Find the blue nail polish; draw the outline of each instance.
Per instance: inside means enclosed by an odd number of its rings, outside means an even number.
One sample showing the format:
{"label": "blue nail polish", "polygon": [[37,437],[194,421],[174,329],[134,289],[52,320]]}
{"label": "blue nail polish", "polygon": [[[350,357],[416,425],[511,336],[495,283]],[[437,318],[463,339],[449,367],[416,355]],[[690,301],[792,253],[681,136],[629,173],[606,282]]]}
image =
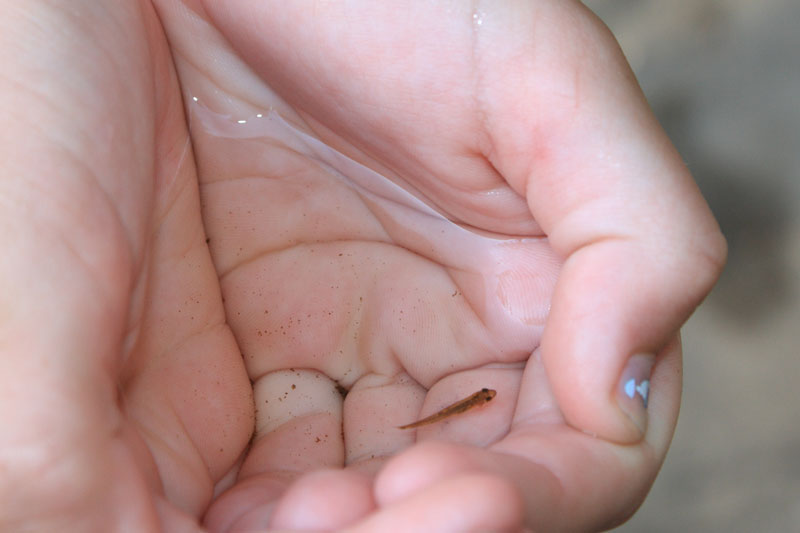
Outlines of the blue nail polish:
{"label": "blue nail polish", "polygon": [[641,397],[645,407],[648,405],[649,384],[649,380],[644,380],[637,385],[635,379],[631,378],[625,383],[624,387],[625,393],[629,398],[633,399],[637,392]]}
{"label": "blue nail polish", "polygon": [[655,362],[655,357],[649,354],[636,354],[629,359],[620,377],[618,384],[617,401],[620,408],[636,425],[644,434],[647,424],[647,408],[649,399],[650,377],[651,371]]}

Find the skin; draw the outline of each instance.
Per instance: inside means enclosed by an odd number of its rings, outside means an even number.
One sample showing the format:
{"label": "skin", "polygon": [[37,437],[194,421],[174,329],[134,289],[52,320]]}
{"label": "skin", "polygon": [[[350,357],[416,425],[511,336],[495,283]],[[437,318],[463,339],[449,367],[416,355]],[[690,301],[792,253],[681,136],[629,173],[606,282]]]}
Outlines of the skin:
{"label": "skin", "polygon": [[[725,242],[689,174],[652,116],[612,36],[580,3],[561,0],[479,3],[383,2],[119,1],[72,0],[67,7],[54,2],[0,0],[0,160],[4,177],[0,182],[0,420],[0,530],[191,531],[238,528],[374,531],[596,530],[624,521],[642,501],[663,460],[677,420],[682,355],[677,331],[715,282],[724,261]],[[489,315],[477,295],[482,281],[394,243],[402,228],[387,228],[326,181],[319,166],[276,144],[221,143],[189,124],[181,96],[188,87],[216,112],[236,118],[275,108],[295,126],[414,191],[466,226],[503,237],[546,237],[559,269],[524,251],[502,263],[508,275],[502,302],[519,302],[508,314]],[[476,385],[483,382],[502,392],[475,425],[458,418],[397,436],[383,431]],[[617,381],[629,355],[657,353],[644,434],[617,406]],[[331,315],[300,315],[311,300]],[[537,309],[550,309],[545,323],[529,319]],[[336,382],[351,390],[343,401]]]}

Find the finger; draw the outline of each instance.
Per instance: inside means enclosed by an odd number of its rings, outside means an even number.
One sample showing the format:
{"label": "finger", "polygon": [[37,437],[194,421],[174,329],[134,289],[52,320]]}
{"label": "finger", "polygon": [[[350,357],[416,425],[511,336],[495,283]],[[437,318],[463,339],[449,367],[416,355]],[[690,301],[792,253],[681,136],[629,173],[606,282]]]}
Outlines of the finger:
{"label": "finger", "polygon": [[474,448],[442,442],[427,442],[418,445],[388,463],[376,480],[375,496],[379,506],[388,508],[447,480],[470,474],[478,474],[504,480],[513,486],[522,498],[524,526],[536,531],[594,531],[614,526],[625,521],[641,503],[658,470],[663,454],[661,450],[653,450],[649,445],[621,446],[597,439],[560,424],[516,428],[505,440],[487,449]]}
{"label": "finger", "polygon": [[[0,163],[3,178],[0,182],[0,347],[0,456],[0,530],[54,530],[68,523],[77,529],[112,530],[118,527],[146,530],[158,528],[149,493],[151,487],[124,440],[128,430],[119,413],[116,377],[126,325],[131,285],[141,264],[153,187],[155,117],[153,92],[157,84],[152,74],[163,41],[146,42],[147,29],[159,26],[149,10],[133,3],[104,4],[88,1],[71,2],[69,9],[48,2],[32,1],[23,5],[5,2],[0,5],[0,47],[4,74],[0,78]],[[119,76],[120,57],[138,74],[129,80]]]}
{"label": "finger", "polygon": [[[649,422],[641,443],[650,449],[652,461],[647,465],[647,470],[653,474],[657,471],[667,452],[677,421],[679,410],[682,385],[682,356],[680,339],[677,335],[660,354],[652,370],[648,402]],[[549,386],[547,374],[541,356],[541,350],[536,350],[527,363],[521,382],[519,396],[513,418],[510,434],[529,428],[563,424],[564,420],[558,404]],[[628,448],[635,453],[639,453],[636,448]]]}
{"label": "finger", "polygon": [[382,508],[364,520],[345,530],[354,533],[379,531],[383,532],[426,531],[449,532],[518,531],[522,525],[523,509],[521,495],[515,487],[499,477],[477,473],[466,473],[443,478],[397,498],[384,500]]}
{"label": "finger", "polygon": [[239,471],[237,483],[217,500],[208,511],[205,522],[213,530],[227,530],[233,524],[246,524],[252,528],[257,521],[263,527],[269,522],[274,506],[289,486],[303,475],[321,469],[342,468],[344,460],[344,445],[342,437],[342,397],[333,382],[319,372],[302,369],[288,369],[267,374],[254,383],[254,397],[256,408],[256,432],[250,449]]}
{"label": "finger", "polygon": [[280,476],[288,474],[298,475],[321,468],[338,468],[343,466],[344,447],[341,431],[342,399],[333,382],[317,371],[291,369],[270,373],[258,380],[254,386],[256,409],[256,432],[252,446],[242,466],[239,476],[243,478],[256,474],[275,473]]}
{"label": "finger", "polygon": [[372,374],[361,377],[347,394],[344,406],[344,423],[343,428],[346,447],[346,456],[345,461],[348,467],[364,471],[375,472],[379,470],[385,460],[414,442],[414,433],[396,429],[403,421],[415,416],[425,397],[425,390],[406,374],[390,377]]}
{"label": "finger", "polygon": [[322,469],[297,478],[291,485],[288,479],[279,479],[276,475],[267,474],[250,477],[215,502],[205,518],[204,525],[212,532],[289,531],[326,531],[339,530],[368,514],[374,508],[371,477],[352,471]]}
{"label": "finger", "polygon": [[203,519],[203,525],[212,533],[242,530],[254,530],[265,529],[270,520],[277,502],[290,483],[290,479],[280,479],[265,473],[264,475],[254,475],[246,479],[238,481],[232,488],[222,494],[212,502]]}
{"label": "finger", "polygon": [[[482,449],[440,442],[425,442],[417,445],[392,460],[375,480],[375,500],[384,511],[366,523],[371,526],[396,523],[432,531],[493,531],[505,528],[519,528],[525,521],[529,526],[532,522],[524,515],[536,515],[531,505],[534,501],[548,512],[538,513],[537,526],[547,526],[546,517],[557,513],[555,495],[560,493],[553,476],[540,467],[512,456],[500,456]],[[509,470],[517,470],[518,477],[527,479],[531,482],[521,485],[516,478],[509,475]],[[484,504],[495,511],[495,516],[484,517]]]}
{"label": "finger", "polygon": [[[515,39],[497,39],[502,45],[478,50],[483,62],[501,62],[485,79],[488,123],[494,146],[489,158],[515,189],[526,197],[532,213],[547,234],[551,245],[565,260],[554,294],[542,342],[542,355],[554,393],[569,424],[622,443],[639,440],[648,422],[641,393],[654,358],[711,288],[724,262],[725,246],[718,227],[686,168],[655,120],[611,34],[578,2],[541,3],[537,12],[504,12],[510,19],[485,22],[486,42],[513,23],[532,27]],[[633,379],[634,399],[627,398],[625,385]],[[515,71],[515,84],[501,76]],[[511,54],[516,49],[530,50],[527,55]]]}
{"label": "finger", "polygon": [[388,463],[376,480],[376,500],[383,505],[402,499],[444,479],[470,472],[479,472],[504,478],[515,485],[523,496],[526,525],[534,530],[595,530],[616,525],[628,519],[643,501],[662,464],[675,427],[680,401],[681,362],[680,343],[675,339],[659,358],[652,375],[653,390],[649,406],[651,420],[644,439],[635,446],[619,446],[564,426],[557,403],[548,388],[544,366],[537,351],[531,357],[522,377],[520,394],[510,431],[506,437],[486,450],[436,442],[428,442],[416,446]]}
{"label": "finger", "polygon": [[370,476],[347,470],[329,470],[315,472],[301,478],[288,490],[277,506],[269,524],[271,528],[299,531],[339,530],[366,515],[375,508],[372,491],[372,480]]}
{"label": "finger", "polygon": [[[681,356],[680,343],[676,337],[659,356],[651,376],[652,387],[648,407],[649,421],[644,438],[635,445],[618,446],[563,426],[559,406],[548,389],[543,362],[535,354],[529,361],[522,379],[521,393],[510,432],[502,441],[491,447],[492,451],[507,453],[536,463],[557,477],[560,496],[557,502],[563,516],[561,525],[569,529],[582,530],[610,527],[628,519],[639,506],[648,492],[664,460],[676,425],[680,402],[681,384]],[[527,505],[538,509],[536,501],[527,501]]]}

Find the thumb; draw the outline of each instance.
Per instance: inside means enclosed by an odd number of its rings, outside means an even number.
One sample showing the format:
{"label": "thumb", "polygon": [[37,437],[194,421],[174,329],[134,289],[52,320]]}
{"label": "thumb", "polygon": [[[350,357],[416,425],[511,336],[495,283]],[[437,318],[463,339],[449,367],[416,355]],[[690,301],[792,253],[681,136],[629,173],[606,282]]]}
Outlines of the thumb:
{"label": "thumb", "polygon": [[[527,200],[531,212],[564,262],[554,293],[542,341],[542,357],[552,389],[567,421],[573,426],[620,443],[640,440],[647,426],[648,379],[657,355],[676,335],[680,327],[713,286],[725,260],[726,246],[715,220],[681,160],[653,116],[617,44],[602,24],[580,6],[572,6],[573,11],[547,46],[530,46],[539,53],[518,84],[497,84],[487,100],[492,102],[494,123],[516,126],[493,131],[494,151],[493,163]],[[531,102],[521,112],[519,101]]]}

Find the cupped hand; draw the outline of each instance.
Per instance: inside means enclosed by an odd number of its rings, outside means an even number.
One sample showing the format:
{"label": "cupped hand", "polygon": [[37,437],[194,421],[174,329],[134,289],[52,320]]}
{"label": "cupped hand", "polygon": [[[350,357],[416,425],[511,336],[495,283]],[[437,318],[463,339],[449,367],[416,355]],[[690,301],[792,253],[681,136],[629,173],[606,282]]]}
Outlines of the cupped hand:
{"label": "cupped hand", "polygon": [[[0,464],[9,474],[0,486],[0,524],[62,524],[65,519],[88,527],[194,528],[201,519],[212,530],[294,529],[427,530],[599,529],[624,520],[640,504],[663,460],[676,421],[680,392],[679,328],[716,279],[725,253],[719,231],[685,169],[649,112],[617,47],[602,26],[578,3],[535,1],[464,7],[449,3],[159,1],[100,7],[84,1],[59,10],[35,2],[9,10],[3,40],[16,46],[2,104],[14,118],[4,130],[3,155],[14,179],[5,184],[3,226],[10,257],[3,263],[2,406],[6,429],[0,438]],[[413,430],[398,429],[484,387],[498,391],[492,402],[445,421]]]}
{"label": "cupped hand", "polygon": [[146,2],[71,2],[68,6],[36,1],[0,3],[3,75],[0,80],[0,159],[2,166],[0,230],[3,246],[0,282],[0,531],[178,531],[195,529],[212,496],[215,483],[229,471],[249,441],[253,423],[252,389],[222,305],[218,279],[205,242],[193,156],[170,52],[153,6]]}

